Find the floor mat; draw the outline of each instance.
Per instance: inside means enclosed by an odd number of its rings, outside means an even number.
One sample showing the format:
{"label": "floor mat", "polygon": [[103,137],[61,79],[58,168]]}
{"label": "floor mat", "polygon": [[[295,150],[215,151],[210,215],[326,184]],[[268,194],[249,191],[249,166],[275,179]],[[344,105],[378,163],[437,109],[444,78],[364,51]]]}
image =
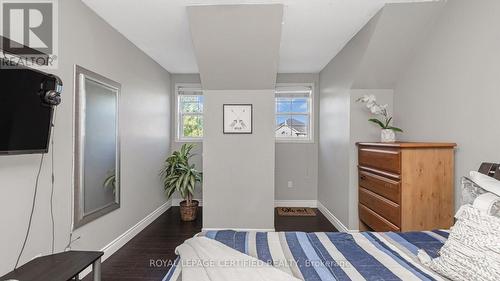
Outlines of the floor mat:
{"label": "floor mat", "polygon": [[316,216],[316,214],[315,210],[311,208],[299,207],[278,207],[277,209],[278,211],[278,215],[281,216]]}

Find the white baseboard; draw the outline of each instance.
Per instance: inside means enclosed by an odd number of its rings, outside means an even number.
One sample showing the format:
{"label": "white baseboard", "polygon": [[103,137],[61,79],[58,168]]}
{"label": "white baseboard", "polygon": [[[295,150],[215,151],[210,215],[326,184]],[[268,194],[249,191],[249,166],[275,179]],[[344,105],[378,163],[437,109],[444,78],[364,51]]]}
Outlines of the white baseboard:
{"label": "white baseboard", "polygon": [[[176,198],[172,199],[172,206],[179,206],[181,201],[184,201],[184,199],[179,198]],[[195,200],[199,201],[199,206],[203,206],[203,200],[201,199],[192,199]]]}
{"label": "white baseboard", "polygon": [[[304,207],[317,208],[317,200],[275,200],[275,202],[274,206],[277,207]],[[172,206],[179,206],[181,201],[185,199],[175,198],[173,199],[172,200]],[[199,201],[199,206],[203,206],[203,200],[201,199],[193,199]]]}
{"label": "white baseboard", "polygon": [[275,200],[275,207],[302,207],[317,208],[317,200]]}
{"label": "white baseboard", "polygon": [[335,227],[338,231],[343,232],[347,232],[352,233],[359,232],[359,230],[351,230],[347,227],[332,213],[319,201],[317,203],[319,211],[335,226]]}
{"label": "white baseboard", "polygon": [[202,231],[215,231],[228,230],[232,230],[240,232],[273,232],[275,231],[274,227],[273,229],[258,229],[240,228],[203,228]]}
{"label": "white baseboard", "polygon": [[[129,229],[112,241],[101,249],[100,251],[105,252],[101,259],[103,263],[104,261],[117,251],[138,234],[161,215],[169,209],[172,205],[172,200],[169,200],[155,210]],[[80,273],[80,279],[83,279],[87,274],[91,272],[91,267],[89,267]]]}

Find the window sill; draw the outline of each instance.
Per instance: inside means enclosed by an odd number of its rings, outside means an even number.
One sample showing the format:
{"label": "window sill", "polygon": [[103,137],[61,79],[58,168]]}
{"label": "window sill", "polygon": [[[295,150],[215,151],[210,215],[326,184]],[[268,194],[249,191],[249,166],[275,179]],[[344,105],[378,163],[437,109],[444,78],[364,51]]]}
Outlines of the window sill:
{"label": "window sill", "polygon": [[174,142],[179,143],[202,143],[203,141],[203,139],[175,139]]}

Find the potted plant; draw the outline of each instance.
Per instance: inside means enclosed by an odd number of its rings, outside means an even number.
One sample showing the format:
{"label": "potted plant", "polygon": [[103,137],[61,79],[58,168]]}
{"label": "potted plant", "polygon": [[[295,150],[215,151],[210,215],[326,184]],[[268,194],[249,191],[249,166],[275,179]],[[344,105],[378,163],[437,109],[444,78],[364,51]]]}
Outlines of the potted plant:
{"label": "potted plant", "polygon": [[403,132],[403,130],[399,128],[392,126],[391,123],[394,117],[389,116],[387,110],[388,104],[381,105],[376,102],[376,97],[373,95],[364,95],[355,101],[362,103],[366,103],[367,108],[369,109],[372,114],[383,117],[383,121],[377,118],[372,118],[368,120],[380,126],[382,130],[381,133],[381,142],[395,142],[395,132]]}
{"label": "potted plant", "polygon": [[181,217],[181,221],[194,221],[196,218],[199,202],[193,199],[196,182],[197,183],[202,181],[202,173],[195,169],[195,164],[189,164],[189,159],[195,155],[190,152],[196,146],[193,144],[184,144],[179,151],[174,151],[166,160],[163,168],[160,173],[164,186],[165,191],[169,199],[171,198],[175,191],[178,191],[184,200],[180,203]]}

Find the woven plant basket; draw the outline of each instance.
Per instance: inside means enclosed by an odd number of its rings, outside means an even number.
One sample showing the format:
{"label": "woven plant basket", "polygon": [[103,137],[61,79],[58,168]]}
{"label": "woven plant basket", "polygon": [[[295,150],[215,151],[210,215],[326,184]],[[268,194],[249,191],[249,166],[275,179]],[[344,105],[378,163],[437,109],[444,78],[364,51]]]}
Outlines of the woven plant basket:
{"label": "woven plant basket", "polygon": [[195,200],[192,200],[192,204],[188,207],[187,202],[185,199],[184,201],[180,202],[180,206],[181,220],[184,221],[192,221],[196,220],[197,216],[197,209],[199,205],[199,201]]}

